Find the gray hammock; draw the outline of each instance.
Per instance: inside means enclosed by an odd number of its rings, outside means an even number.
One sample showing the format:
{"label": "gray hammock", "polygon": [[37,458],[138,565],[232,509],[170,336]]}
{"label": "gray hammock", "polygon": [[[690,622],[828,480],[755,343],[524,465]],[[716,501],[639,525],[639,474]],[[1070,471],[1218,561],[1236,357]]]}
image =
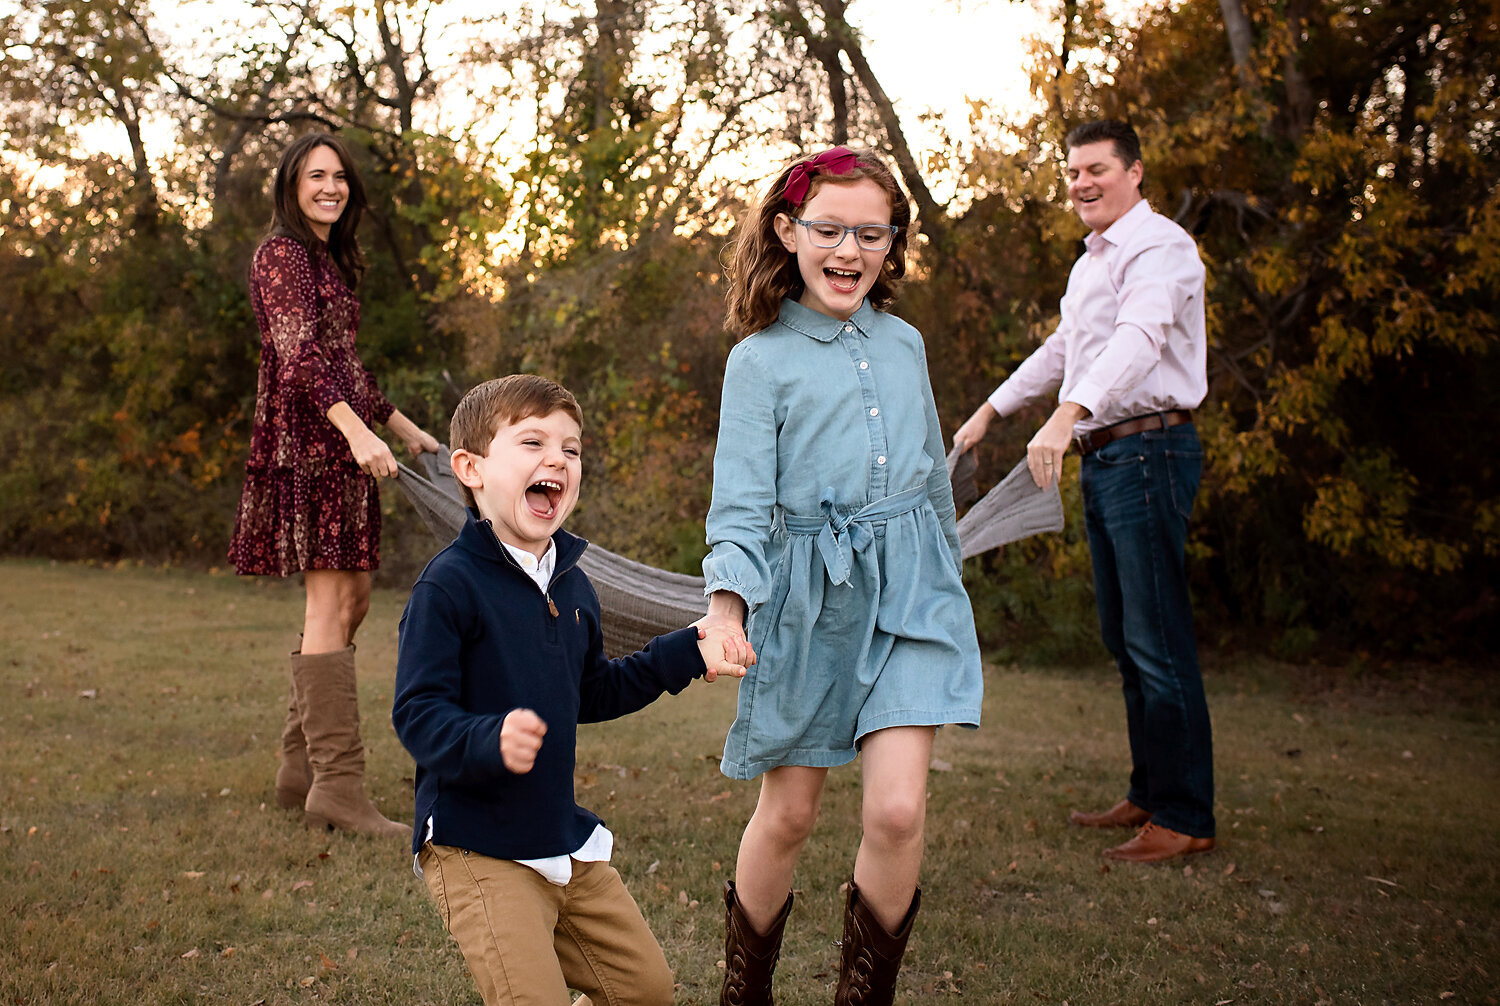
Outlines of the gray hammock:
{"label": "gray hammock", "polygon": [[[595,586],[602,607],[604,647],[611,656],[634,652],[655,636],[687,625],[701,617],[707,609],[703,577],[661,570],[636,562],[591,543],[578,563]],[[975,483],[976,463],[972,454],[953,451],[947,461],[958,507],[979,499],[957,523],[964,559],[1035,534],[1063,529],[1063,510],[1056,485],[1045,491],[1036,488],[1023,461],[981,499]],[[465,522],[465,509],[457,481],[447,461],[450,451],[444,445],[439,452],[420,454],[415,469],[398,461],[398,485],[439,542],[444,546],[455,538]]]}

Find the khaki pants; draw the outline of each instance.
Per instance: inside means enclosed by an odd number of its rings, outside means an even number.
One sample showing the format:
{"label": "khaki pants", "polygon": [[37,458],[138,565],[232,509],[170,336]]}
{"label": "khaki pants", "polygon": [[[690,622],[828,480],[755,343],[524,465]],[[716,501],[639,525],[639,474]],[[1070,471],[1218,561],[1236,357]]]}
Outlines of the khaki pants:
{"label": "khaki pants", "polygon": [[429,842],[420,851],[419,863],[446,930],[456,939],[487,1006],[570,1006],[569,987],[586,994],[593,1006],[671,1006],[674,980],[662,951],[616,870],[607,863],[573,863],[573,878],[564,888],[553,884],[527,866]]}

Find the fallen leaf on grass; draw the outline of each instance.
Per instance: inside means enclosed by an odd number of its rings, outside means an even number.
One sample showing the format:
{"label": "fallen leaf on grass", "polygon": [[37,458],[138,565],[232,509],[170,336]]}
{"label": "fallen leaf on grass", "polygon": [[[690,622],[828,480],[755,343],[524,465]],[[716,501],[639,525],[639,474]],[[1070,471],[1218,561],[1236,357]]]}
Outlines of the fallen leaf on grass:
{"label": "fallen leaf on grass", "polygon": [[230,958],[237,952],[235,947],[229,946],[220,951],[220,956],[223,958]]}
{"label": "fallen leaf on grass", "polygon": [[1380,884],[1395,888],[1400,886],[1398,883],[1388,879],[1367,875],[1364,879]]}
{"label": "fallen leaf on grass", "polygon": [[323,968],[329,970],[338,970],[338,965],[325,954],[320,952],[320,962]]}
{"label": "fallen leaf on grass", "polygon": [[355,960],[358,955],[358,949],[351,947],[346,953],[346,958],[351,961]]}
{"label": "fallen leaf on grass", "polygon": [[299,985],[304,988],[311,987],[316,981],[315,976],[307,976],[299,980]]}
{"label": "fallen leaf on grass", "polygon": [[85,689],[78,692],[78,697],[86,699],[93,699],[97,698],[97,689]]}
{"label": "fallen leaf on grass", "polygon": [[296,882],[291,886],[290,891],[294,893],[301,890],[310,889],[314,887],[314,881],[304,879]]}
{"label": "fallen leaf on grass", "polygon": [[183,871],[182,876],[188,879],[197,879],[203,877],[206,873],[203,871]]}
{"label": "fallen leaf on grass", "polygon": [[201,956],[201,950],[194,948],[180,955],[181,959],[193,959]]}
{"label": "fallen leaf on grass", "polygon": [[952,771],[952,763],[935,757],[932,757],[929,767],[931,771],[944,772]]}

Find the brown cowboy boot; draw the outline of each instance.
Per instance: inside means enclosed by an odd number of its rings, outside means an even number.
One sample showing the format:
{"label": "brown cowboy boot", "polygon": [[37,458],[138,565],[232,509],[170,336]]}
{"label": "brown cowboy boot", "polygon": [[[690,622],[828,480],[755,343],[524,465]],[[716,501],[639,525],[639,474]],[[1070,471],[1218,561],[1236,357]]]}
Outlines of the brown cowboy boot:
{"label": "brown cowboy boot", "polygon": [[312,828],[336,828],[370,835],[411,838],[411,827],[386,819],[366,796],[363,788],[364,754],[360,737],[354,654],[352,644],[342,650],[317,654],[293,653],[292,664],[296,699],[312,771],[312,782],[305,801],[305,822]]}
{"label": "brown cowboy boot", "polygon": [[920,887],[915,892],[912,902],[895,934],[888,934],[859,896],[858,888],[851,879],[846,906],[839,980],[835,992],[835,1006],[891,1006],[897,977],[921,898]]}
{"label": "brown cowboy boot", "polygon": [[786,922],[793,903],[791,892],[766,933],[758,935],[739,906],[734,882],[725,883],[724,896],[726,907],[725,974],[719,1006],[773,1006],[772,978],[778,959]]}
{"label": "brown cowboy boot", "polygon": [[[288,684],[288,708],[281,739],[281,755],[275,776],[275,788],[277,804],[286,809],[302,809],[311,783],[311,769],[297,705],[295,675],[289,671]],[[291,656],[295,658],[299,652],[294,652]]]}

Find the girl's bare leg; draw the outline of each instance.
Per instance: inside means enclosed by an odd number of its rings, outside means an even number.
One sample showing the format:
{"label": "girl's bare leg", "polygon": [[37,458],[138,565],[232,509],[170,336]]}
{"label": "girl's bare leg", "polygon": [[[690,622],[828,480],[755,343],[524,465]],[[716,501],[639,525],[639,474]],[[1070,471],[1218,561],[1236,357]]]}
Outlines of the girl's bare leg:
{"label": "girl's bare leg", "polygon": [[790,890],[795,865],[816,821],[827,769],[785,765],[763,774],[761,791],[755,811],[746,827],[739,850],[736,868],[736,888],[738,901],[746,918],[757,931],[766,932],[782,908]]}
{"label": "girl's bare leg", "polygon": [[923,852],[927,778],[935,731],[933,727],[895,727],[868,734],[861,743],[863,836],[855,863],[854,876],[862,900],[889,933],[898,930],[916,891]]}

